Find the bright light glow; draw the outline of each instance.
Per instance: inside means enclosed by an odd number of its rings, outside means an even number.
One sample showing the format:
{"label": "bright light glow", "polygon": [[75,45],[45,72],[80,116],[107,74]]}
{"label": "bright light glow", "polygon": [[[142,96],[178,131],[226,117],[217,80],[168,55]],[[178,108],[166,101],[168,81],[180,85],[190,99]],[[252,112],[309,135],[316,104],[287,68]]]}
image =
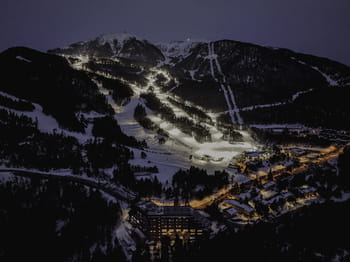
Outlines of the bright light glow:
{"label": "bright light glow", "polygon": [[[157,75],[163,75],[166,84],[173,80],[177,85],[177,80],[170,75],[166,70],[159,68],[151,68],[148,75],[146,76],[147,84],[143,86],[135,84],[102,71],[94,71],[93,73],[112,79],[116,79],[129,85],[134,90],[134,95],[126,106],[119,106],[113,101],[109,90],[103,88],[101,82],[95,81],[101,93],[106,96],[108,102],[112,107],[116,114],[116,118],[123,131],[127,134],[135,137],[139,140],[145,139],[149,146],[149,151],[155,154],[148,153],[148,158],[141,163],[141,160],[136,159],[133,164],[147,165],[157,165],[160,171],[158,177],[160,181],[164,182],[170,178],[162,178],[166,172],[174,174],[178,168],[187,168],[192,165],[199,166],[206,169],[210,172],[227,167],[235,156],[247,150],[254,150],[257,148],[255,142],[246,131],[238,131],[243,135],[244,142],[232,144],[222,139],[223,133],[216,128],[216,118],[218,114],[210,112],[206,112],[211,119],[213,124],[201,123],[211,131],[212,142],[199,143],[192,137],[181,132],[179,128],[168,122],[163,120],[148,108],[146,110],[149,118],[164,130],[169,133],[170,139],[163,145],[159,145],[157,139],[158,135],[152,131],[143,128],[133,119],[134,110],[138,103],[144,104],[142,99],[140,99],[140,94],[147,91],[151,86],[157,98],[172,109],[177,117],[185,117],[197,123],[197,121],[180,108],[173,105],[167,99],[168,95],[174,98],[173,94],[165,92],[162,89],[157,83]],[[89,60],[89,56],[76,56],[77,62],[72,63],[72,67],[79,70],[91,71],[84,66]],[[193,103],[186,101],[186,105],[195,106]],[[175,97],[180,102],[184,102],[179,98]],[[113,61],[119,61],[116,57]],[[202,110],[204,108],[197,107]],[[134,148],[133,151],[138,151]]]}

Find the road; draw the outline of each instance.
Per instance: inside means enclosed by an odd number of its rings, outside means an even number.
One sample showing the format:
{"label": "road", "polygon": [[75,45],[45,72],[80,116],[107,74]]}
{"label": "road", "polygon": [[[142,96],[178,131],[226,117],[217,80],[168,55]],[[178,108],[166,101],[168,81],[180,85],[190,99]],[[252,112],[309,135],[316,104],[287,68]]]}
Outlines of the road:
{"label": "road", "polygon": [[45,179],[54,179],[62,181],[70,182],[74,182],[91,187],[101,190],[117,199],[122,200],[128,202],[133,202],[137,196],[135,194],[121,185],[116,185],[104,180],[97,180],[90,178],[80,176],[76,175],[62,174],[56,174],[53,172],[44,172],[31,170],[27,170],[14,168],[1,168],[0,173],[11,173],[17,176]]}
{"label": "road", "polygon": [[[337,147],[333,146],[326,149],[320,153],[319,157],[318,157],[307,162],[302,160],[301,165],[290,170],[288,173],[292,175],[295,175],[310,168],[310,163],[317,164],[321,164],[333,159],[337,158],[343,151],[345,147]],[[216,201],[222,200],[228,197],[230,193],[229,193],[233,186],[233,184],[231,184],[226,187],[221,189],[213,195],[208,196],[201,200],[191,200],[189,203],[191,207],[198,209],[203,209],[208,206],[209,206]],[[285,173],[287,168],[280,165],[276,169],[273,175],[274,178],[278,177]],[[262,184],[268,183],[270,181],[267,179],[261,180]],[[253,179],[257,179],[257,175],[249,175]]]}

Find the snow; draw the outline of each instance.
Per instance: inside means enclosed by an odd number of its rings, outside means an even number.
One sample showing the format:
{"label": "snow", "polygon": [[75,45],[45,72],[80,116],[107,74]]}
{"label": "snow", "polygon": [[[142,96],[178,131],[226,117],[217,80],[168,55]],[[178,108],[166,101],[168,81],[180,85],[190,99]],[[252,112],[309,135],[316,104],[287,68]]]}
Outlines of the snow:
{"label": "snow", "polygon": [[6,183],[13,180],[16,176],[15,176],[10,172],[0,172],[0,183]]}
{"label": "snow", "polygon": [[224,211],[226,212],[232,216],[233,215],[235,215],[239,213],[236,209],[232,207],[233,208],[229,208]]}
{"label": "snow", "polygon": [[[103,45],[107,43],[110,45],[112,49],[117,55],[118,57],[120,54],[120,52],[125,42],[132,38],[134,38],[141,41],[144,41],[135,36],[127,33],[117,33],[115,34],[110,34],[102,35],[98,37],[99,44]],[[118,42],[116,46],[115,44],[115,40],[116,41]]]}
{"label": "snow", "polygon": [[234,116],[233,111],[234,113],[234,111],[228,97],[227,91],[224,85],[221,85],[222,91],[223,89],[225,99],[229,109],[229,112],[228,110],[231,120],[231,122],[234,123],[236,122]]}
{"label": "snow", "polygon": [[4,92],[0,91],[0,95],[11,99],[17,101],[21,101],[22,100],[23,102],[23,99],[20,99],[14,96]]}
{"label": "snow", "polygon": [[276,183],[273,181],[271,181],[263,185],[263,188],[267,189],[273,187]]}
{"label": "snow", "polygon": [[305,194],[315,192],[317,192],[317,189],[313,187],[310,187],[306,185],[302,186],[302,188],[301,186],[300,191]]}
{"label": "snow", "polygon": [[[137,165],[149,167],[157,165],[159,170],[159,174],[151,174],[157,176],[160,182],[164,183],[171,180],[172,175],[181,168],[185,169],[190,167],[188,157],[190,156],[178,151],[178,146],[174,140],[175,145],[172,149],[171,146],[162,146],[158,144],[157,134],[152,131],[144,129],[133,117],[134,110],[136,105],[143,102],[137,97],[132,97],[129,103],[123,107],[117,106],[109,94],[107,97],[109,103],[116,112],[116,118],[123,132],[129,136],[133,136],[140,140],[145,140],[150,148],[149,149],[141,150],[133,148],[129,148],[135,154],[135,159],[128,161],[132,165]],[[146,152],[147,158],[143,160],[140,156],[142,151]]]}
{"label": "snow", "polygon": [[[38,122],[38,128],[41,132],[48,133],[53,133],[53,132],[65,134],[67,136],[71,136],[76,138],[80,143],[84,143],[88,140],[93,138],[91,132],[92,124],[89,125],[86,130],[86,134],[70,131],[64,129],[60,127],[56,119],[51,116],[44,113],[41,105],[34,103],[32,103],[35,108],[32,112],[24,111],[20,111],[1,106],[0,108],[9,111],[18,115],[23,115],[33,119],[35,121],[37,118]],[[80,113],[87,119],[103,116],[101,114],[94,112],[88,113]],[[19,98],[15,97],[1,91],[0,94],[9,97],[13,99],[20,100]]]}
{"label": "snow", "polygon": [[305,126],[300,124],[266,124],[268,125],[260,124],[255,124],[250,126],[253,127],[261,129],[286,129],[284,128],[291,129],[298,129],[302,130],[309,129]]}
{"label": "snow", "polygon": [[84,175],[80,176],[74,175],[70,169],[54,169],[50,171],[46,172],[34,169],[26,168],[8,168],[0,165],[0,174],[4,172],[10,172],[8,173],[19,171],[26,173],[29,175],[34,175],[53,176],[69,178],[73,181],[75,181],[83,183],[97,187],[98,184],[98,189],[104,191],[108,191],[108,192],[112,191],[119,196],[123,197],[122,198],[131,200],[135,198],[135,194],[124,187],[125,186],[112,184],[108,181],[95,178]]}
{"label": "snow", "polygon": [[[233,183],[243,184],[246,183],[251,180],[250,178],[246,176],[241,174],[233,173],[234,177],[233,178]],[[227,168],[226,171],[230,174],[232,174],[231,170],[229,169],[231,168]]]}
{"label": "snow", "polygon": [[245,107],[238,109],[241,111],[249,111],[258,109],[263,108],[267,108],[279,106],[288,104],[293,102],[299,97],[302,95],[313,91],[314,89],[311,88],[311,89],[300,91],[292,95],[291,98],[286,101],[267,104],[256,105]]}
{"label": "snow", "polygon": [[61,220],[57,220],[56,223],[56,233],[59,234],[60,234],[60,233],[62,229],[66,224],[67,221]]}
{"label": "snow", "polygon": [[[76,62],[74,62],[72,63],[69,59],[68,62],[70,63],[71,67],[77,70],[83,70],[83,65],[89,62],[89,58],[88,56],[84,56],[80,55],[81,56],[71,56],[74,58],[80,61]],[[67,58],[68,57],[70,56],[66,56],[62,55]]]}
{"label": "snow", "polygon": [[249,152],[245,152],[245,156],[250,157],[258,157],[265,152],[253,151],[251,152],[247,151]]}
{"label": "snow", "polygon": [[241,208],[247,212],[253,212],[254,210],[253,208],[245,204],[243,204],[237,201],[238,200],[230,199],[226,199],[228,200],[224,200],[224,202],[240,208]]}
{"label": "snow", "polygon": [[311,68],[317,71],[326,79],[330,86],[338,86],[338,82],[334,80],[333,80],[331,76],[326,74],[319,70],[319,68],[311,66]]}
{"label": "snow", "polygon": [[248,192],[245,192],[238,195],[239,198],[245,200],[243,199],[247,199],[251,198],[251,194],[248,190]]}
{"label": "snow", "polygon": [[240,111],[249,111],[257,109],[262,108],[274,107],[286,104],[286,102],[276,102],[278,103],[264,104],[260,105],[256,105],[245,107],[240,109]]}
{"label": "snow", "polygon": [[210,218],[210,215],[207,213],[201,210],[197,210],[197,214],[198,213],[202,216],[206,218]]}
{"label": "snow", "polygon": [[343,192],[341,197],[339,198],[332,197],[331,200],[335,202],[344,202],[349,200],[350,198],[350,192]]}
{"label": "snow", "polygon": [[285,199],[291,196],[293,196],[293,194],[289,192],[282,192],[282,193],[275,196],[267,200],[264,200],[263,202],[266,206],[266,204],[270,204],[278,201],[282,199]]}
{"label": "snow", "polygon": [[278,195],[278,192],[270,190],[261,190],[261,192],[260,193],[263,198],[264,199],[268,199],[275,196],[277,193]]}
{"label": "snow", "polygon": [[299,155],[305,153],[305,150],[300,148],[290,148],[291,151]]}
{"label": "snow", "polygon": [[[194,119],[181,109],[168,102],[167,98],[170,93],[164,93],[156,83],[156,76],[161,73],[169,82],[172,76],[167,72],[159,68],[152,68],[148,77],[148,84],[144,87],[129,85],[133,88],[135,95],[131,98],[129,103],[123,107],[116,105],[109,93],[102,88],[101,84],[97,83],[99,89],[102,94],[106,95],[108,102],[116,112],[116,118],[123,132],[128,135],[133,136],[139,140],[145,140],[150,148],[145,150],[147,155],[147,159],[141,159],[140,155],[141,151],[137,149],[131,149],[134,153],[135,159],[130,161],[131,165],[150,166],[157,166],[159,170],[159,174],[151,174],[156,177],[163,183],[171,181],[172,176],[178,169],[186,169],[193,165],[198,167],[207,169],[209,173],[227,167],[233,157],[246,150],[255,149],[255,143],[246,131],[238,131],[244,136],[244,143],[239,143],[231,144],[227,141],[222,140],[223,135],[215,126],[216,119],[212,119],[215,125],[204,124],[209,128],[213,138],[213,142],[199,143],[192,137],[183,133],[175,126],[169,122],[163,120],[147,107],[146,110],[149,118],[167,132],[168,132],[170,137],[163,146],[158,143],[158,136],[154,131],[147,130],[140,126],[133,116],[135,107],[140,103],[144,105],[143,100],[138,96],[151,85],[154,90],[154,94],[164,103],[171,108],[177,116],[184,116],[196,122]],[[204,155],[208,155],[212,159],[218,159],[223,158],[223,161],[203,161],[199,159]],[[191,161],[190,155],[194,156]]]}
{"label": "snow", "polygon": [[25,58],[21,56],[16,56],[16,59],[21,60],[26,62],[31,63],[32,61]]}
{"label": "snow", "polygon": [[197,81],[195,78],[195,74],[198,70],[199,69],[195,70],[190,70],[188,71],[190,75],[192,80]]}
{"label": "snow", "polygon": [[295,101],[298,97],[302,95],[313,91],[314,89],[312,88],[307,90],[301,91],[300,91],[296,93],[292,96],[292,101]]}
{"label": "snow", "polygon": [[[242,125],[243,121],[239,113],[239,111],[234,94],[231,88],[227,83],[226,85],[226,78],[222,71],[221,66],[218,60],[218,56],[219,55],[215,54],[214,47],[214,43],[209,41],[208,46],[208,56],[204,58],[209,59],[210,67],[210,71],[212,76],[215,81],[220,83],[221,89],[223,90],[225,99],[229,110],[228,110],[232,123],[235,124],[236,122],[240,125]],[[213,61],[214,61],[218,72],[221,78],[217,78],[215,75],[214,65]]]}
{"label": "snow", "polygon": [[213,62],[213,57],[211,45],[212,44],[208,43],[208,56],[205,58],[209,59],[210,65],[210,71],[212,76],[215,81],[217,81],[216,77],[215,76]]}
{"label": "snow", "polygon": [[118,226],[117,227],[115,234],[117,238],[128,261],[130,261],[132,257],[133,252],[136,250],[136,244],[134,240],[131,236],[133,229],[132,225],[131,224],[127,222],[128,218],[128,214],[129,210],[123,207],[122,212],[122,217],[120,222]]}
{"label": "snow", "polygon": [[115,197],[107,193],[102,190],[100,190],[100,192],[103,198],[109,203],[117,203],[118,201]]}
{"label": "snow", "polygon": [[[156,76],[159,74],[163,75],[168,81],[172,80],[172,76],[165,70],[157,67],[151,69],[147,78],[148,82],[146,86],[139,86],[128,82],[124,80],[133,90],[135,94],[127,105],[123,106],[116,105],[108,91],[102,87],[101,83],[95,81],[101,93],[106,96],[108,102],[116,112],[115,116],[123,132],[128,135],[133,136],[139,140],[145,140],[150,148],[144,150],[147,154],[147,158],[142,160],[139,156],[140,151],[137,149],[131,149],[135,155],[135,159],[130,161],[131,165],[150,166],[156,166],[159,170],[159,174],[152,174],[151,177],[157,176],[158,180],[164,183],[171,180],[173,174],[180,169],[186,169],[191,166],[195,166],[206,169],[209,173],[226,168],[231,161],[233,157],[247,150],[251,150],[256,148],[256,143],[246,131],[239,131],[243,136],[245,142],[232,144],[227,141],[222,140],[223,133],[217,129],[215,125],[216,121],[215,115],[211,115],[214,125],[205,124],[210,130],[213,140],[212,142],[202,143],[198,143],[194,138],[183,133],[172,124],[159,118],[154,112],[146,107],[146,110],[149,118],[163,129],[169,133],[170,137],[163,146],[158,143],[158,134],[152,131],[143,128],[135,121],[133,116],[135,108],[139,103],[145,105],[139,95],[152,85],[155,94],[161,101],[171,108],[177,116],[184,116],[196,122],[195,120],[180,108],[176,107],[167,100],[167,96],[172,94],[168,93],[164,93],[156,83]],[[78,57],[81,62],[71,65],[78,69],[83,69],[82,65],[88,61],[89,57]],[[203,155],[208,155],[211,160],[207,161],[200,160]],[[103,38],[107,41],[116,38],[112,36]],[[128,38],[126,37],[116,37],[121,40]],[[88,134],[88,138],[91,130],[87,128]],[[213,160],[222,158],[221,162]],[[109,78],[113,78],[113,76],[104,76]],[[194,156],[191,161],[190,155]],[[192,70],[192,75],[196,70]],[[186,46],[191,44],[187,42]],[[88,117],[95,117],[91,115]]]}
{"label": "snow", "polygon": [[243,121],[239,113],[240,109],[239,111],[237,104],[236,103],[235,97],[231,88],[231,86],[227,85],[228,91],[231,98],[231,100],[233,104],[234,112],[236,113],[237,121],[238,124],[241,125],[243,124]]}
{"label": "snow", "polygon": [[212,231],[212,235],[216,235],[217,234],[221,231],[225,230],[227,227],[224,225],[220,225],[217,221],[213,221],[210,227],[211,231]]}
{"label": "snow", "polygon": [[334,80],[331,75],[329,75],[321,71],[318,67],[309,65],[302,61],[298,60],[294,57],[292,57],[290,58],[301,64],[308,66],[322,75],[326,80],[329,84],[331,86],[339,86],[338,81]]}
{"label": "snow", "polygon": [[134,35],[127,33],[117,33],[113,34],[108,34],[100,36],[99,37],[100,40],[102,44],[106,43],[107,42],[111,42],[116,40],[121,43],[123,43],[131,38],[135,38],[138,39],[138,37]]}
{"label": "snow", "polygon": [[156,47],[160,48],[163,53],[164,57],[171,58],[175,57],[184,59],[185,58],[189,55],[192,48],[193,48],[200,43],[198,42],[200,41],[187,39],[186,41],[173,41],[166,43],[158,43]]}

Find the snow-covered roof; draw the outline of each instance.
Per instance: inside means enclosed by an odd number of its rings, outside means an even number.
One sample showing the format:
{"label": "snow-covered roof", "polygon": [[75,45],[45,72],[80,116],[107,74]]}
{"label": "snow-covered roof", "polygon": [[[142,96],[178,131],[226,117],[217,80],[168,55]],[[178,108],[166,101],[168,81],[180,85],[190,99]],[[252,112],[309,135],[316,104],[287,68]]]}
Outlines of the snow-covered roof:
{"label": "snow-covered roof", "polygon": [[238,212],[235,208],[231,207],[233,208],[229,208],[224,211],[228,213],[228,214],[233,215],[238,214]]}
{"label": "snow-covered roof", "polygon": [[305,194],[306,193],[316,192],[317,190],[317,189],[313,187],[303,186],[301,188],[300,186],[300,191]]}
{"label": "snow-covered roof", "polygon": [[150,211],[154,212],[152,211],[156,211],[158,210],[158,206],[152,202],[150,201],[141,201],[137,203],[137,206],[141,209],[148,212]]}
{"label": "snow-covered roof", "polygon": [[277,192],[270,190],[263,190],[259,193],[262,195],[263,199],[268,199],[276,195],[277,193]]}
{"label": "snow-covered roof", "polygon": [[253,212],[254,210],[253,208],[246,204],[243,204],[237,201],[237,200],[232,199],[228,199],[223,202],[225,202],[240,208],[248,212]]}
{"label": "snow-covered roof", "polygon": [[276,183],[273,181],[271,181],[263,185],[263,188],[267,189],[268,188],[269,188],[275,185]]}
{"label": "snow-covered roof", "polygon": [[264,151],[246,151],[245,154],[247,157],[258,157],[262,154],[267,153]]}
{"label": "snow-covered roof", "polygon": [[305,150],[300,148],[290,148],[290,149],[292,152],[300,154],[301,153],[305,152]]}
{"label": "snow-covered roof", "polygon": [[251,197],[251,192],[249,191],[247,192],[245,192],[238,195],[238,197],[242,199],[249,198]]}
{"label": "snow-covered roof", "polygon": [[165,206],[163,210],[164,210],[164,215],[167,216],[190,216],[194,213],[191,211],[193,211],[191,207],[187,206]]}
{"label": "snow-covered roof", "polygon": [[191,207],[187,206],[159,206],[154,203],[150,201],[142,201],[138,202],[137,206],[144,211],[147,215],[152,216],[192,216],[193,214],[193,210]]}
{"label": "snow-covered roof", "polygon": [[266,201],[263,201],[264,204],[269,204],[273,203],[282,199],[285,199],[291,196],[293,196],[293,194],[289,192],[282,192],[282,193],[277,195]]}

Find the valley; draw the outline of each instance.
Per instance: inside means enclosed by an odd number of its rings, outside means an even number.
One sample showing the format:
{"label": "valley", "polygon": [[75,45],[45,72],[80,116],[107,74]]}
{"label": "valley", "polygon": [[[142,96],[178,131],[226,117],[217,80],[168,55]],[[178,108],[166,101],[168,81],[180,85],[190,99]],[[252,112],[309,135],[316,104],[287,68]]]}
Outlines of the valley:
{"label": "valley", "polygon": [[[127,261],[135,261],[142,255],[153,261],[161,260],[176,247],[182,251],[199,255],[201,248],[195,244],[214,242],[219,247],[226,238],[271,226],[280,219],[292,220],[295,213],[304,215],[311,210],[340,204],[340,209],[350,201],[350,183],[347,175],[350,143],[348,102],[350,70],[347,66],[327,59],[230,40],[210,41],[187,41],[157,44],[126,34],[102,36],[44,53],[22,47],[12,48],[0,54],[0,67],[5,82],[12,84],[0,86],[0,177],[9,190],[6,195],[21,199],[21,191],[32,185],[38,198],[43,198],[41,191],[61,195],[65,184],[80,191],[72,196],[80,199],[87,195],[91,202],[103,205],[102,211],[118,218],[117,224],[111,221],[101,234],[106,240],[94,245],[90,240],[87,246],[73,252],[83,252],[87,257],[110,256],[113,252]],[[53,241],[58,241],[67,223],[58,215],[53,218],[61,233],[52,236]],[[76,213],[63,203],[56,209],[69,210],[61,216],[66,220]],[[17,181],[23,188],[16,192]],[[60,184],[51,188],[52,180]],[[35,198],[27,205],[34,205]]]}

